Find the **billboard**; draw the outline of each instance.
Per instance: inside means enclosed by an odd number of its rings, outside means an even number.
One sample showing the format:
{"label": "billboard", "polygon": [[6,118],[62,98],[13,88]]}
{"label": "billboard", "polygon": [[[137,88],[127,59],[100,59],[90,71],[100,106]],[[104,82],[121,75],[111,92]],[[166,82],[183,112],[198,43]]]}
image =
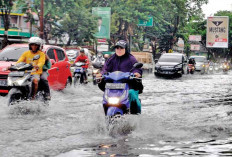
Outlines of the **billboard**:
{"label": "billboard", "polygon": [[189,41],[201,41],[201,35],[189,35]]}
{"label": "billboard", "polygon": [[200,49],[200,45],[197,45],[191,44],[190,50],[193,51],[199,51]]}
{"label": "billboard", "polygon": [[217,16],[213,17],[208,17],[207,20],[207,36],[206,47],[211,48],[228,48],[228,36],[229,20],[228,16]]}
{"label": "billboard", "polygon": [[92,14],[97,16],[98,21],[97,24],[97,32],[94,34],[96,38],[103,38],[110,39],[110,30],[111,14],[111,8],[109,7],[93,7],[92,10]]}

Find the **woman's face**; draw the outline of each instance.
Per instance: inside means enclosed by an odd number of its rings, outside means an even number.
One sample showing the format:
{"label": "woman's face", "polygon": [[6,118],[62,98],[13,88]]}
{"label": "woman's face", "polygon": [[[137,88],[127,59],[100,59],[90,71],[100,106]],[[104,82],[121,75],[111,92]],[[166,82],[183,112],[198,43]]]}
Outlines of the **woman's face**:
{"label": "woman's face", "polygon": [[119,57],[124,55],[125,53],[125,48],[123,48],[119,46],[115,48],[116,55],[119,56]]}

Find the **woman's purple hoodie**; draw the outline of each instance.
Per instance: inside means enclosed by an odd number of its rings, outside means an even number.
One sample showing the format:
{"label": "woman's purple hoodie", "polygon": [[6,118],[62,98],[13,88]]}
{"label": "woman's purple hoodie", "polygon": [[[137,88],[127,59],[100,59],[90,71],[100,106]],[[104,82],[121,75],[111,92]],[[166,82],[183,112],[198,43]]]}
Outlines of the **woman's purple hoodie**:
{"label": "woman's purple hoodie", "polygon": [[[114,55],[110,57],[104,65],[103,69],[102,70],[101,74],[103,74],[107,72],[121,71],[124,72],[130,72],[130,71],[133,67],[134,64],[138,62],[134,56],[128,53],[124,54],[126,55],[120,56],[120,57],[116,55],[116,52]],[[133,73],[134,73],[138,72],[142,77],[142,69],[140,68],[136,68],[131,71]]]}

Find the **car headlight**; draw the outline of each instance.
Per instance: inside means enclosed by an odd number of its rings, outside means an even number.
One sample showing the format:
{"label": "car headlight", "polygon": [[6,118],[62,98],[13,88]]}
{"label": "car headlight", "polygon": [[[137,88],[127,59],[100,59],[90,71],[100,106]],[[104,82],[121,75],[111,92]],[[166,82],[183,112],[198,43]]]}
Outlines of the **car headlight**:
{"label": "car headlight", "polygon": [[161,67],[160,65],[155,65],[155,69],[156,67],[157,69]]}
{"label": "car headlight", "polygon": [[13,85],[13,81],[8,77],[7,82],[8,86],[12,86]]}
{"label": "car headlight", "polygon": [[178,69],[182,68],[182,65],[176,65],[175,68],[179,68]]}
{"label": "car headlight", "polygon": [[117,105],[119,103],[120,99],[119,97],[109,97],[108,99],[108,103],[113,105]]}

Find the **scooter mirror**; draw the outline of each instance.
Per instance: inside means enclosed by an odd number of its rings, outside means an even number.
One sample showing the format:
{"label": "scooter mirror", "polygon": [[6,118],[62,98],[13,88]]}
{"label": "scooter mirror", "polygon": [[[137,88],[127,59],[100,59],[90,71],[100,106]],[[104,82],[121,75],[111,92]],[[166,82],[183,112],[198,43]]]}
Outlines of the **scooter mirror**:
{"label": "scooter mirror", "polygon": [[40,55],[37,55],[33,57],[33,61],[36,60],[38,60],[40,57]]}
{"label": "scooter mirror", "polygon": [[133,68],[142,68],[143,67],[143,63],[135,63],[133,66]]}
{"label": "scooter mirror", "polygon": [[51,64],[54,65],[55,64],[55,60],[54,59],[50,59]]}

